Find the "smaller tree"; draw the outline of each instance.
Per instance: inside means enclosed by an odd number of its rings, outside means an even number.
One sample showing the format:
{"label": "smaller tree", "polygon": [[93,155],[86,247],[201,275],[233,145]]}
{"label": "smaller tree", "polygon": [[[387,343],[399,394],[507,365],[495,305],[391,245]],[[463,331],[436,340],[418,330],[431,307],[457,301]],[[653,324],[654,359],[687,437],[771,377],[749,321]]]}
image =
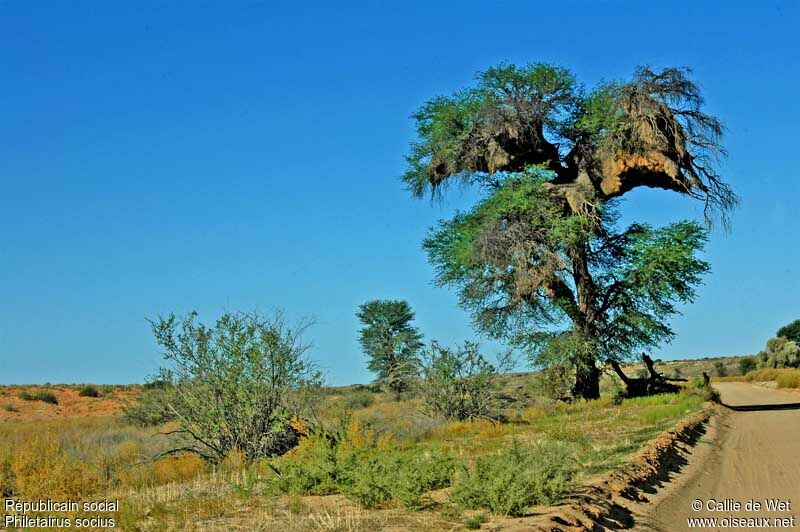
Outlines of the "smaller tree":
{"label": "smaller tree", "polygon": [[424,408],[428,414],[439,415],[452,420],[461,420],[484,418],[495,420],[499,418],[500,406],[495,376],[509,368],[512,364],[510,353],[505,354],[495,366],[480,354],[478,344],[466,341],[463,346],[452,348],[434,342],[424,355],[422,365],[422,378],[420,385]]}
{"label": "smaller tree", "polygon": [[369,356],[368,369],[376,374],[378,382],[385,384],[392,390],[399,393],[407,390],[418,373],[419,352],[423,345],[421,341],[422,335],[411,323],[414,318],[414,313],[407,301],[393,300],[373,300],[361,305],[356,315],[364,325],[359,334],[359,341],[364,351]]}
{"label": "smaller tree", "polygon": [[753,357],[744,357],[738,360],[738,364],[739,370],[741,375],[745,375],[751,371],[756,370],[757,364]]}
{"label": "smaller tree", "polygon": [[222,461],[231,451],[239,451],[249,460],[282,454],[297,443],[298,436],[290,424],[295,417],[302,415],[304,391],[319,384],[319,374],[305,356],[309,346],[300,340],[310,323],[290,327],[279,312],[267,319],[256,313],[224,314],[211,328],[195,322],[198,313],[192,312],[180,321],[172,314],[150,322],[157,342],[162,348],[167,365],[161,369],[160,379],[167,384],[163,388],[164,400],[180,425],[179,431],[189,436],[191,445],[170,452],[192,451],[214,462]]}
{"label": "smaller tree", "polygon": [[759,353],[758,358],[760,368],[771,368],[800,367],[800,347],[797,342],[791,341],[784,337],[778,337],[768,340],[765,350]]}
{"label": "smaller tree", "polygon": [[788,340],[798,343],[800,343],[800,319],[798,319],[789,324],[786,325],[778,330],[776,336],[785,338]]}

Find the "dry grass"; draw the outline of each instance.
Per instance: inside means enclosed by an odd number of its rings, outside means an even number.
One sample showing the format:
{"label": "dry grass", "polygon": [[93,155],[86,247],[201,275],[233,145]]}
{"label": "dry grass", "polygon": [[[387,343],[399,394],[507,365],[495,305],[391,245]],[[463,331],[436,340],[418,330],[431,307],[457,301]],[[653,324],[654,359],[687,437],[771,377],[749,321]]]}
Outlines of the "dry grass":
{"label": "dry grass", "polygon": [[748,375],[720,378],[715,378],[714,381],[725,382],[775,382],[778,388],[800,389],[800,369],[788,368],[764,368],[752,371],[747,374]]}
{"label": "dry grass", "polygon": [[[234,453],[214,468],[192,455],[180,455],[154,460],[145,460],[178,443],[156,435],[159,429],[134,427],[106,414],[119,411],[125,399],[139,393],[135,390],[102,390],[101,398],[79,397],[79,387],[52,386],[60,405],[32,405],[17,398],[19,392],[33,387],[0,388],[0,403],[12,406],[0,412],[0,490],[21,498],[71,498],[75,500],[120,499],[121,507],[114,515],[119,530],[280,530],[284,531],[463,530],[464,514],[448,502],[447,489],[431,494],[431,505],[420,512],[391,505],[367,511],[340,495],[275,497],[269,487],[275,475],[265,461],[248,464]],[[418,401],[409,395],[399,398],[354,387],[330,392],[319,412],[322,422],[331,428],[346,428],[348,441],[357,443],[360,438],[378,438],[382,445],[425,452],[436,447],[446,449],[466,465],[478,456],[503,450],[515,440],[523,443],[549,439],[571,443],[581,468],[578,481],[585,481],[621,465],[646,442],[685,416],[702,408],[702,400],[694,396],[670,395],[628,400],[617,406],[609,398],[569,405],[534,396],[529,373],[502,376],[504,391],[519,398],[507,411],[508,422],[500,424],[486,420],[450,423],[421,414]]]}

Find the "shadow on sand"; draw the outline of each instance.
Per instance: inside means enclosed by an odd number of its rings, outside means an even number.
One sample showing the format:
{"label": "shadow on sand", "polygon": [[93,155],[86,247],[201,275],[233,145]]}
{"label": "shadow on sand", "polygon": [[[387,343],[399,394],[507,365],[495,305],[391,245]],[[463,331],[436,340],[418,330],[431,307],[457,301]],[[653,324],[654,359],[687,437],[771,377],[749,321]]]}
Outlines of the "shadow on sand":
{"label": "shadow on sand", "polygon": [[730,405],[722,402],[721,405],[731,410],[743,412],[752,411],[790,410],[800,409],[800,403],[790,403],[768,404],[746,405]]}

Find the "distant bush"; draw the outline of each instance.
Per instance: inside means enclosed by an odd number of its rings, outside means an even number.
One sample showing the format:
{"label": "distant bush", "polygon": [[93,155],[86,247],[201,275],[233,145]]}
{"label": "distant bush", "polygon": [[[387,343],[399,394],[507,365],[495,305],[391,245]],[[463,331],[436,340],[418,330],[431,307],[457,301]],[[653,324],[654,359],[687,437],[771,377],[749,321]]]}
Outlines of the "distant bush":
{"label": "distant bush", "polygon": [[562,400],[571,397],[571,392],[574,381],[574,371],[564,366],[553,366],[544,369],[534,377],[534,387],[539,394],[545,397],[556,400]]}
{"label": "distant bush", "polygon": [[701,378],[693,378],[682,388],[681,393],[687,395],[700,397],[705,401],[709,401],[718,403],[721,401],[719,393],[716,389],[711,386],[706,386]]}
{"label": "distant bush", "polygon": [[92,385],[86,385],[81,388],[79,392],[79,396],[83,397],[87,397],[96,398],[100,396],[100,392],[96,386]]}
{"label": "distant bush", "polygon": [[465,470],[457,477],[453,487],[452,496],[458,502],[468,508],[484,508],[501,515],[519,516],[524,515],[528,507],[535,504],[553,504],[560,498],[570,484],[575,472],[573,452],[563,444],[552,442],[541,442],[531,445],[521,445],[515,441],[511,447],[497,454],[478,457],[473,467]]}
{"label": "distant bush", "polygon": [[361,390],[357,391],[351,392],[342,397],[342,403],[345,409],[350,410],[356,410],[366,408],[372,405],[375,401],[375,394],[366,390]]}
{"label": "distant bush", "polygon": [[765,350],[757,354],[758,368],[795,368],[800,367],[800,347],[797,342],[790,340],[785,337],[778,337],[768,340]]}
{"label": "distant bush", "polygon": [[12,404],[4,404],[3,407],[4,410],[10,412],[16,412],[19,410]]}
{"label": "distant bush", "polygon": [[58,405],[58,401],[57,398],[53,392],[49,390],[38,390],[33,393],[26,391],[20,392],[18,396],[22,399],[28,401],[41,401],[49,404]]}
{"label": "distant bush", "polygon": [[757,366],[756,360],[752,357],[746,357],[739,359],[738,364],[739,371],[741,375],[745,375],[751,371],[755,370]]}
{"label": "distant bush", "polygon": [[728,376],[728,372],[726,367],[722,361],[718,360],[714,362],[714,368],[717,376],[722,377]]}
{"label": "distant bush", "polygon": [[[422,368],[422,378],[419,384],[420,392],[426,412],[433,415],[439,415],[451,420],[463,420],[481,418],[495,419],[499,417],[501,406],[494,378],[499,372],[499,368],[489,363],[478,351],[478,344],[466,341],[463,346],[453,348],[442,346],[434,341],[423,357]],[[500,367],[508,365],[508,360],[501,360]]]}
{"label": "distant bush", "polygon": [[144,427],[160,425],[175,419],[175,413],[170,406],[170,394],[165,386],[153,387],[149,387],[145,385],[142,393],[139,398],[135,402],[124,409],[123,418],[130,424]]}

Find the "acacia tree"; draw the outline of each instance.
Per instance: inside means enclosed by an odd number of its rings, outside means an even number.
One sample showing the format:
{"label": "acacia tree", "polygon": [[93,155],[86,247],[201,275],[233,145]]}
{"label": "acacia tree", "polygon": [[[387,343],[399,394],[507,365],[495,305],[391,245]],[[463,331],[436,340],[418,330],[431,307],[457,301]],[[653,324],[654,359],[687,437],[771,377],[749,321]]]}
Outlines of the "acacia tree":
{"label": "acacia tree", "polygon": [[387,384],[389,388],[398,393],[404,391],[409,387],[410,380],[418,374],[418,355],[423,345],[421,341],[422,336],[412,324],[414,313],[407,301],[383,300],[374,300],[360,305],[356,315],[364,325],[359,334],[359,341],[365,353],[369,356],[368,369],[377,374],[378,381]]}
{"label": "acacia tree", "polygon": [[479,330],[529,350],[533,362],[538,366],[567,365],[575,369],[574,395],[586,398],[599,397],[599,361],[624,359],[640,348],[651,346],[674,336],[666,318],[676,312],[676,303],[693,301],[695,287],[710,267],[696,256],[706,242],[706,229],[696,222],[682,221],[659,229],[638,223],[622,229],[617,224],[620,196],[640,186],[671,190],[703,202],[706,223],[720,217],[724,223],[737,198],[713,168],[718,156],[722,154],[720,121],[702,111],[702,97],[685,69],[672,68],[657,72],[640,67],[629,82],[605,83],[587,92],[566,68],[542,64],[522,66],[502,65],[478,74],[476,85],[448,96],[431,99],[415,114],[418,136],[407,156],[408,170],[402,178],[415,197],[438,196],[451,181],[481,187],[486,196],[472,209],[440,223],[422,244],[437,271],[437,283],[458,288],[461,304],[470,311]]}

